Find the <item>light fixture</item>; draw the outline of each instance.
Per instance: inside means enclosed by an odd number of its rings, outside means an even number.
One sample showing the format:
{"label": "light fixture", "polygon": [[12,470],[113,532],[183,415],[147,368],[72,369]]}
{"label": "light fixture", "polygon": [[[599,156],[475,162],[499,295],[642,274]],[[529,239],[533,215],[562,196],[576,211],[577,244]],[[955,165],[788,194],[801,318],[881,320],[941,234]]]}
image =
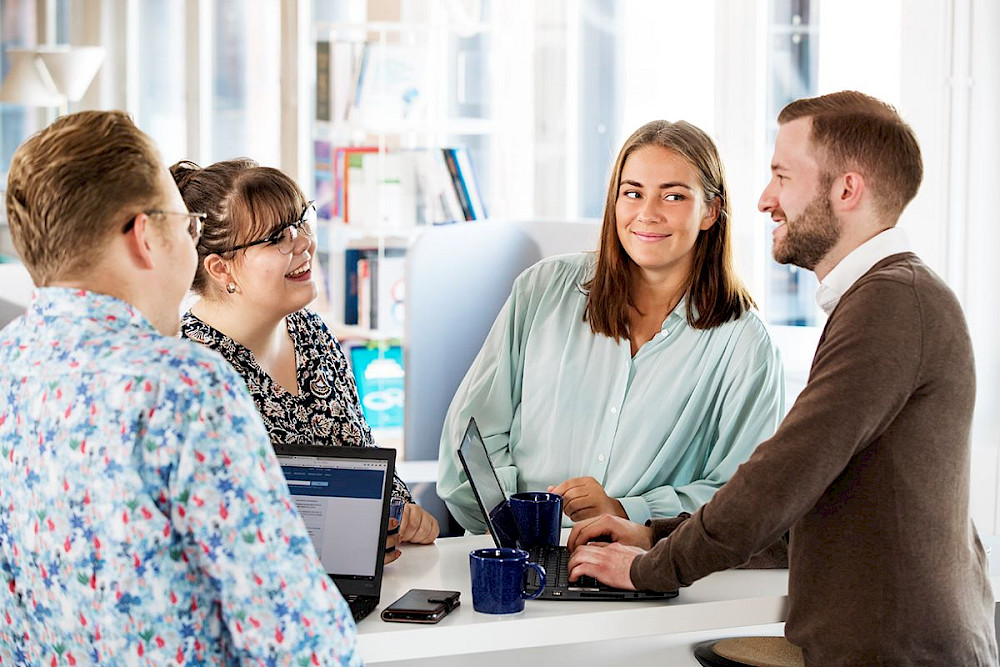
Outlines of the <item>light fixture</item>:
{"label": "light fixture", "polygon": [[89,87],[104,58],[104,49],[96,46],[42,46],[34,49],[9,49],[6,54],[11,58],[11,66],[8,75],[0,88],[0,102],[30,106],[59,107],[62,114],[68,110],[68,103],[79,101]]}

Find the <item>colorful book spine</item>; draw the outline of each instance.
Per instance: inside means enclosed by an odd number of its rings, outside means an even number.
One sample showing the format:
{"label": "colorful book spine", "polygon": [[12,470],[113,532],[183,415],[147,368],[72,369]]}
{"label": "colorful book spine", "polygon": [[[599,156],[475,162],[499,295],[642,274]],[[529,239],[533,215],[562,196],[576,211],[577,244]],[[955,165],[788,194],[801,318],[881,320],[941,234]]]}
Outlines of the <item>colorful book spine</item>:
{"label": "colorful book spine", "polygon": [[442,151],[456,192],[463,212],[464,220],[474,220],[474,214],[468,197],[468,193],[463,183],[461,178],[457,161],[455,155],[455,149],[451,148],[443,148]]}

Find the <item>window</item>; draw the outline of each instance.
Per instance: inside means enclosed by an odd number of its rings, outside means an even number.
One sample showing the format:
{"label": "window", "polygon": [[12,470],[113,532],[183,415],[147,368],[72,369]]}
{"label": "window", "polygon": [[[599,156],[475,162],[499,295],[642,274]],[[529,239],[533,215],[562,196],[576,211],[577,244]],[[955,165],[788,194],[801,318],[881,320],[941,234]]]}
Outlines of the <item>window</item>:
{"label": "window", "polygon": [[[238,0],[214,0],[207,8],[199,3],[183,3],[172,0],[146,0],[135,4],[137,36],[129,36],[137,45],[135,92],[128,102],[139,126],[154,138],[168,164],[187,158],[205,165],[221,160],[245,156],[272,167],[280,164],[280,55],[281,3],[273,1],[242,2]],[[193,109],[188,106],[194,100],[202,100],[202,109]]]}
{"label": "window", "polygon": [[146,0],[138,4],[139,18],[138,22],[143,48],[138,49],[138,97],[135,118],[137,124],[155,140],[168,165],[187,157],[186,86],[185,78],[187,45],[184,4],[169,0]]}
{"label": "window", "polygon": [[[7,50],[35,46],[38,29],[36,4],[34,0],[0,0],[0,82],[5,78],[10,67],[10,59],[7,54]],[[26,107],[0,103],[0,178],[0,190],[4,189],[12,155],[22,141],[41,126],[36,110]]]}
{"label": "window", "polygon": [[210,162],[244,156],[250,157],[265,165],[280,166],[280,33],[281,19],[279,2],[260,1],[250,3],[240,0],[215,0],[211,131],[211,154],[205,161]]}
{"label": "window", "polygon": [[[768,151],[772,151],[777,128],[774,120],[783,107],[796,99],[817,95],[818,82],[819,48],[819,28],[815,2],[808,0],[771,0],[767,33],[767,108],[765,113]],[[813,272],[791,265],[779,265],[771,259],[772,236],[766,235],[765,317],[771,324],[794,326],[816,326],[822,316],[814,300],[814,294],[818,284]]]}

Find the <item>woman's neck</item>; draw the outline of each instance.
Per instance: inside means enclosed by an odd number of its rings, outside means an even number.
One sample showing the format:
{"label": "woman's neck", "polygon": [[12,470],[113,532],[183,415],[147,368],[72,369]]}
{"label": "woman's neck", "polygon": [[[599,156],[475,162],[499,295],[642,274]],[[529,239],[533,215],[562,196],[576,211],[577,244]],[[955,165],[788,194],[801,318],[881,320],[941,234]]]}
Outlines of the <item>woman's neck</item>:
{"label": "woman's neck", "polygon": [[234,303],[226,303],[202,298],[192,306],[191,311],[196,317],[250,350],[259,361],[273,359],[281,343],[282,336],[286,334],[285,317],[258,313]]}
{"label": "woman's neck", "polygon": [[661,316],[661,322],[675,308],[683,296],[687,286],[688,280],[683,276],[670,276],[662,278],[656,278],[637,272],[632,277],[632,300],[637,311],[646,316]]}

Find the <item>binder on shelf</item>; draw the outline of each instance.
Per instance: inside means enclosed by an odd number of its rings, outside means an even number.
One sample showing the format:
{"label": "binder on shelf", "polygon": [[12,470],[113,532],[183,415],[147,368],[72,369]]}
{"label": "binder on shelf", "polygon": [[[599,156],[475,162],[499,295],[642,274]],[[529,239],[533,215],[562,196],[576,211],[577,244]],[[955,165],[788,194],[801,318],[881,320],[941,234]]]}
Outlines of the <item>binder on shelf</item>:
{"label": "binder on shelf", "polygon": [[355,325],[365,329],[377,329],[391,335],[401,335],[405,322],[405,248],[350,248],[345,251],[344,311],[344,324]]}
{"label": "binder on shelf", "polygon": [[316,58],[315,117],[317,121],[330,121],[332,117],[331,112],[331,70],[330,66],[331,48],[330,42],[325,40],[316,41]]}
{"label": "binder on shelf", "polygon": [[344,253],[345,274],[344,287],[345,291],[344,298],[344,325],[359,325],[359,269],[358,264],[362,257],[362,250],[349,248]]}

